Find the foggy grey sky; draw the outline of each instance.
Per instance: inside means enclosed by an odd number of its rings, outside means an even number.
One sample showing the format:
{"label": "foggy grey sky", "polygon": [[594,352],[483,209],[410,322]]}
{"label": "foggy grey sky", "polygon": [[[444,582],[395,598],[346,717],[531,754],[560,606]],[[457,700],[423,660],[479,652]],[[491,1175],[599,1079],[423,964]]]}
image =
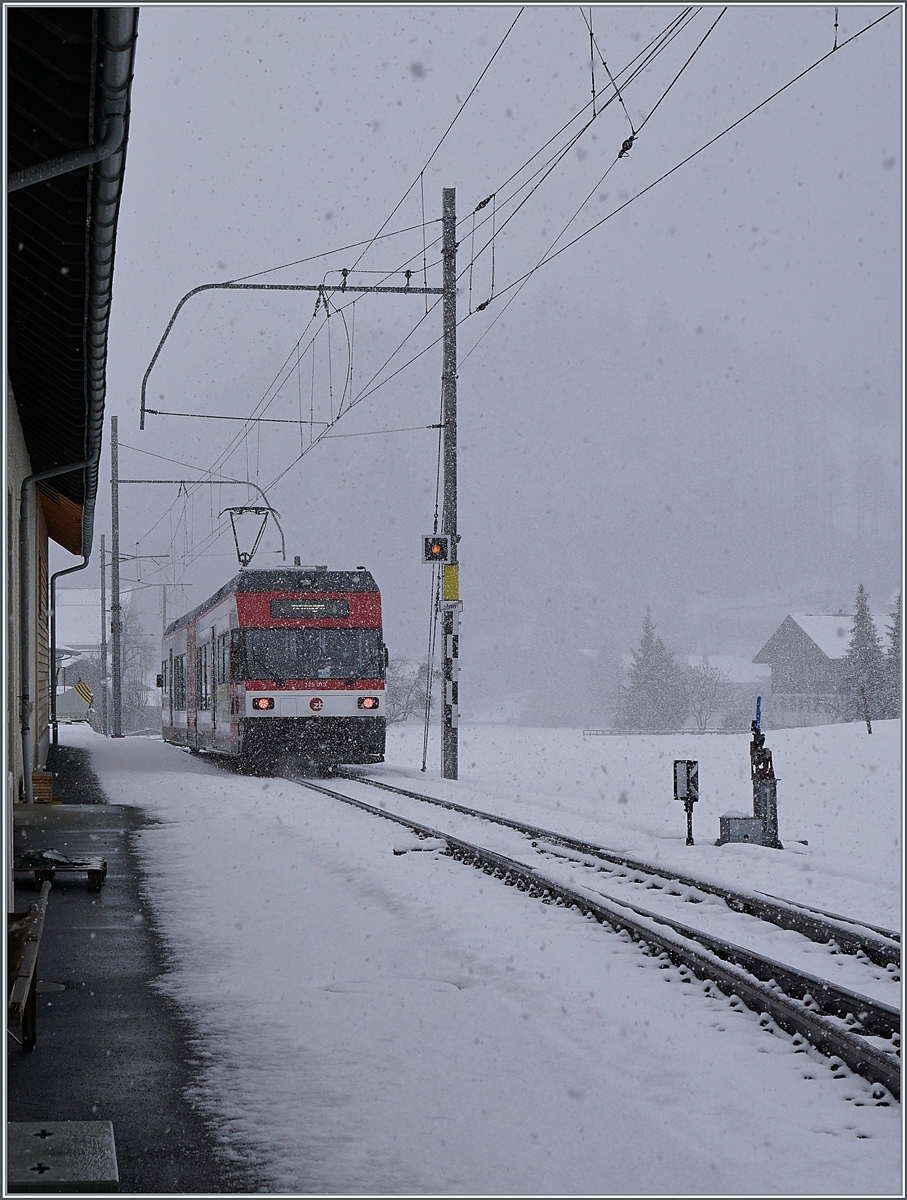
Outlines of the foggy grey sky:
{"label": "foggy grey sky", "polygon": [[[902,13],[898,12],[840,51],[716,144],[534,275],[509,307],[507,285],[533,266],[607,169],[630,130],[626,114],[613,102],[495,240],[495,299],[459,325],[460,509],[464,693],[506,694],[527,653],[632,647],[647,607],[676,651],[754,654],[788,611],[849,609],[861,580],[880,608],[900,580],[901,374]],[[153,417],[138,431],[140,380],[178,299],[198,284],[237,278],[372,237],[417,175],[519,10],[488,5],[424,7],[142,7],[110,335],[108,412],[119,416],[121,442],[207,470],[241,430],[239,423]],[[340,567],[368,564],[385,593],[387,639],[393,651],[419,656],[427,637],[430,570],[418,561],[419,536],[432,527],[437,435],[425,431],[323,442],[269,492],[287,536],[287,554]],[[588,34],[577,6],[528,6],[424,176],[425,219],[439,218],[442,186],[457,187],[460,271],[469,266],[473,208],[496,191],[498,225],[513,210],[505,180],[591,99]],[[586,230],[833,47],[834,6],[730,7],[625,156],[616,162],[564,240]],[[151,407],[246,416],[261,398],[312,316],[313,296],[209,293],[187,303],[149,381]],[[212,513],[245,497],[241,489],[202,489],[186,507],[174,488],[123,487],[121,550],[172,554],[170,616],[201,601],[237,569],[229,528],[212,542]],[[438,421],[440,345],[354,408],[334,432],[357,433]],[[422,299],[371,298],[355,304],[354,395],[425,313]],[[681,8],[594,7],[597,44],[616,75]],[[633,125],[640,125],[721,10],[707,7],[623,94]],[[298,426],[261,426],[219,470],[267,486],[300,452]],[[327,331],[305,359],[266,414],[291,419],[328,404]],[[384,273],[410,260],[421,282],[422,231],[373,245],[357,268]],[[357,261],[347,250],[261,279],[314,284]],[[121,475],[175,477],[176,467],[124,448]],[[886,11],[881,5],[840,7],[839,43]],[[441,333],[440,307],[392,362],[386,376]],[[347,362],[342,322],[331,318],[335,404]],[[388,228],[421,225],[421,192],[415,186]],[[472,307],[490,296],[489,252],[473,267]],[[109,531],[109,486],[103,483],[96,532]],[[611,94],[601,61],[595,63],[599,104]],[[463,276],[458,316],[467,317],[469,277]]]}

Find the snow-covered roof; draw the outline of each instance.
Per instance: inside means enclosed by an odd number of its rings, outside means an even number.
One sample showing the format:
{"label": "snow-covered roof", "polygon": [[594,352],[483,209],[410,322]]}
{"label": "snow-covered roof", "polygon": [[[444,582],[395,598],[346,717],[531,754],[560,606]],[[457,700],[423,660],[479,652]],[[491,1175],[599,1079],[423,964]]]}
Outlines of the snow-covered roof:
{"label": "snow-covered roof", "polygon": [[[790,616],[821,650],[829,659],[839,659],[844,656],[849,646],[853,624],[853,617],[849,614],[809,614],[795,613]],[[888,612],[873,612],[871,615],[877,632],[882,640],[886,639],[891,617]]]}
{"label": "snow-covered roof", "polygon": [[830,660],[844,657],[850,641],[853,619],[851,615],[839,614],[809,614],[795,613],[790,616]]}

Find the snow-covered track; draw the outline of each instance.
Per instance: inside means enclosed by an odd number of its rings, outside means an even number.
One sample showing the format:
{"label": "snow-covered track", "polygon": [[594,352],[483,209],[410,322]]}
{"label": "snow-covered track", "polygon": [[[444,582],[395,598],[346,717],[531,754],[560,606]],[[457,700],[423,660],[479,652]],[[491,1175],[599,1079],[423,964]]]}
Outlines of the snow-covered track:
{"label": "snow-covered track", "polygon": [[812,907],[801,902],[796,902],[779,898],[767,893],[760,892],[756,894],[792,907],[800,909],[820,917],[824,917],[836,922],[840,922],[847,926],[854,926],[861,929],[867,929],[879,935],[887,941],[895,942],[899,947],[901,940],[901,933],[867,922],[855,921],[841,915]]}
{"label": "snow-covered track", "polygon": [[[545,902],[568,907],[631,938],[654,956],[666,955],[669,960],[756,1013],[794,1035],[802,1037],[821,1052],[846,1064],[849,1068],[900,1098],[900,1062],[897,1054],[878,1042],[895,1042],[900,1018],[896,1009],[681,924],[669,918],[553,880],[524,863],[305,778],[292,776],[293,782],[402,826],[423,838],[436,839],[444,845],[443,852]],[[357,782],[371,782],[348,776]]]}
{"label": "snow-covered track", "polygon": [[340,777],[501,825],[553,846],[559,846],[637,872],[671,881],[722,898],[733,911],[753,916],[782,928],[797,932],[814,942],[825,944],[833,942],[840,951],[849,954],[863,954],[880,967],[900,967],[901,951],[899,934],[864,922],[824,912],[799,903],[753,891],[728,888],[717,883],[679,874],[675,870],[623,855],[604,847],[505,817],[393,785],[350,771],[336,771]]}

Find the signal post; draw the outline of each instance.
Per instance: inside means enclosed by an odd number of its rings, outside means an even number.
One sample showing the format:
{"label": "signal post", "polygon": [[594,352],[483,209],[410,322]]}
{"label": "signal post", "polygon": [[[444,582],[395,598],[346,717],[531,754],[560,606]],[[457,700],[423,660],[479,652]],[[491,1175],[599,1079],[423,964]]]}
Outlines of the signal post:
{"label": "signal post", "polygon": [[[442,404],[444,489],[443,496],[442,533],[449,541],[445,556],[441,608],[442,629],[444,640],[444,693],[442,743],[442,777],[452,779],[458,778],[458,659],[459,617],[462,607],[458,592],[457,475],[457,417],[456,188],[443,188],[442,193],[442,230],[443,288],[410,287],[410,272],[406,271],[406,286],[354,285],[348,282],[349,270],[342,270],[342,281],[339,285],[253,283],[234,281],[201,285],[190,290],[179,302],[145,372],[141,386],[140,429],[144,429],[146,413],[165,415],[147,407],[146,396],[149,377],[183,305],[192,297],[206,290],[286,291],[316,291],[326,300],[328,293],[390,293],[410,295],[442,295],[443,331]],[[118,577],[113,578],[112,629],[114,652],[114,689],[113,736],[121,736],[117,699],[119,684],[117,661],[120,636]],[[183,481],[157,480],[119,480],[132,483],[170,483]],[[118,544],[113,551],[114,572],[118,572]],[[211,483],[211,480],[191,480],[191,484]],[[113,483],[113,502],[116,510],[117,494]],[[117,443],[114,424],[113,447]],[[424,561],[436,561],[423,555]]]}
{"label": "signal post", "polygon": [[456,291],[456,193],[454,188],[444,188],[442,205],[443,305],[443,341],[442,398],[444,485],[441,531],[449,537],[448,559],[442,568],[442,593],[441,606],[443,650],[442,778],[458,779],[458,679],[459,615],[462,608],[458,586],[457,481],[457,351],[456,340],[457,318]]}

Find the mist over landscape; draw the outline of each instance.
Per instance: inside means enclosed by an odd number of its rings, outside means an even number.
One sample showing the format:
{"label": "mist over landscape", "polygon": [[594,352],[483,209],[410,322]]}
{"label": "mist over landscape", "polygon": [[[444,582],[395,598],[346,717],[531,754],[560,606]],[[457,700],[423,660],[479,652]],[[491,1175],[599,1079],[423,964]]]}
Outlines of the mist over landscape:
{"label": "mist over landscape", "polygon": [[[419,537],[433,528],[441,362],[440,313],[419,296],[366,296],[313,317],[315,293],[206,292],[186,303],[148,381],[148,406],[202,417],[149,416],[139,431],[140,382],[178,301],[195,286],[233,279],[288,283],[386,282],[439,283],[441,187],[458,189],[458,349],[461,710],[465,717],[518,695],[517,719],[536,724],[608,723],[623,656],[637,645],[646,609],[674,653],[753,657],[789,612],[849,612],[862,582],[876,611],[890,610],[901,581],[902,316],[901,12],[857,38],[699,155],[519,284],[590,197],[558,246],[589,230],[833,48],[832,7],[730,7],[666,93],[721,10],[705,8],[622,93],[608,105],[543,182],[514,190],[567,140],[564,134],[511,185],[506,181],[591,100],[590,37],[580,9],[563,6],[142,8],[110,334],[107,412],[118,416],[122,478],[200,479],[206,472],[256,482],[279,512],[289,561],[371,569],[382,591],[390,653],[422,661],[428,644],[431,570],[419,561]],[[169,556],[161,567],[142,562],[142,584],[167,583],[170,619],[205,599],[238,570],[226,506],[256,502],[254,488],[125,485],[120,489],[122,553]],[[616,77],[681,8],[593,7],[597,106],[614,96],[602,61]],[[887,10],[857,5],[840,9],[839,45]],[[310,453],[310,421],[334,415],[345,398],[358,401]],[[141,592],[145,629],[161,632],[160,587]],[[409,232],[263,275],[259,273],[372,238],[384,228]],[[253,565],[278,563],[280,539],[269,525]],[[109,486],[100,487],[96,535],[110,529]],[[247,425],[208,417],[253,414],[287,423]],[[98,586],[97,562],[67,585]],[[496,56],[447,136],[442,137],[498,47]],[[616,159],[632,122],[640,131],[629,152]],[[52,570],[75,561],[54,547]],[[109,479],[109,422],[101,478]]]}

